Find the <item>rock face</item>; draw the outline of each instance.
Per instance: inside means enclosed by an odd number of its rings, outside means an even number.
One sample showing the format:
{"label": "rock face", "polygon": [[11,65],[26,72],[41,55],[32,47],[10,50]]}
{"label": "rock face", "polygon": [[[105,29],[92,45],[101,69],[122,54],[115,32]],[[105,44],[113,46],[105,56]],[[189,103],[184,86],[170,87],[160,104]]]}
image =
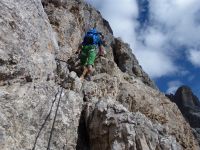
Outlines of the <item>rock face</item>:
{"label": "rock face", "polygon": [[[38,0],[32,0],[28,1],[24,0],[17,1],[3,0],[0,3],[0,60],[0,149],[4,150],[19,149],[17,150],[40,149],[46,149],[49,141],[53,121],[61,91],[61,89],[57,83],[55,83],[56,69],[55,53],[58,47],[58,44],[55,37],[47,16],[40,1]],[[69,90],[64,90],[62,93],[57,117],[52,139],[50,142],[51,149],[61,149],[65,147],[73,149],[77,136],[76,137],[82,103],[82,97],[73,91]]]}
{"label": "rock face", "polygon": [[146,84],[156,89],[156,85],[154,83],[142,69],[138,62],[136,58],[133,54],[131,49],[130,49],[129,45],[122,42],[121,39],[117,38],[116,37],[113,45],[113,49],[114,57],[115,61],[122,72],[126,72],[131,75],[135,75],[133,76],[137,77]]}
{"label": "rock face", "polygon": [[175,102],[181,111],[183,115],[189,123],[192,128],[196,129],[196,131],[194,131],[195,135],[196,135],[199,142],[200,144],[200,134],[199,130],[200,126],[200,103],[199,99],[195,96],[190,88],[186,86],[182,86],[176,91],[175,95],[168,95],[169,98],[174,102]]}
{"label": "rock face", "polygon": [[181,145],[177,141],[175,137],[169,135],[168,131],[165,130],[162,125],[156,123],[152,123],[149,119],[139,112],[133,113],[130,112],[124,107],[118,103],[108,99],[106,100],[102,100],[97,103],[89,117],[87,124],[88,124],[88,130],[90,137],[90,148],[96,150],[105,149],[128,150],[136,150],[140,149],[145,150],[156,149],[160,150],[169,149],[174,149],[178,150],[182,149]]}
{"label": "rock face", "polygon": [[[83,85],[84,99],[89,103],[91,107],[87,107],[85,117],[86,120],[85,123],[90,137],[96,135],[92,132],[90,132],[93,125],[89,123],[94,124],[99,127],[100,125],[98,121],[101,118],[104,119],[106,117],[99,115],[96,116],[101,117],[97,119],[94,117],[96,114],[95,111],[100,108],[96,108],[98,105],[98,101],[102,99],[104,101],[108,100],[112,101],[118,106],[118,102],[125,107],[128,112],[139,112],[148,117],[152,124],[159,124],[163,129],[166,133],[166,135],[173,135],[172,137],[176,139],[181,146],[181,147],[177,146],[177,147],[173,149],[199,149],[195,145],[191,144],[191,137],[193,136],[190,128],[182,116],[176,105],[172,103],[161,93],[145,85],[138,79],[132,78],[126,74],[121,74],[122,78],[109,76],[105,74],[101,74],[93,77],[93,81],[89,82],[85,82]],[[107,131],[104,135],[104,130],[100,128],[98,132],[99,132],[95,138],[98,142],[102,137],[103,141],[109,133]],[[127,143],[123,140],[121,144],[120,134],[124,134],[123,132],[118,134],[112,139],[120,142],[116,143],[125,146]],[[162,147],[158,141],[156,145],[156,140],[152,143],[147,145],[150,150],[151,148],[151,144],[158,147]],[[101,120],[102,126],[110,126],[103,123],[108,121],[106,120]],[[107,117],[110,113],[108,109],[108,113],[105,110],[103,114]],[[94,143],[94,139],[90,139],[90,147]],[[157,136],[159,137],[163,134],[158,132]],[[118,112],[114,110],[113,117]],[[93,149],[102,149],[102,147],[96,147]],[[118,122],[115,130],[119,131],[118,130]],[[98,137],[100,133],[102,133],[101,138]],[[90,122],[91,118],[92,117],[94,121]],[[98,146],[103,144],[97,143]],[[141,135],[136,134],[136,137]],[[142,125],[140,129],[143,130]],[[98,128],[95,127],[94,131]],[[122,119],[124,116],[122,113]],[[169,144],[168,147],[172,147]],[[145,149],[144,147],[140,149]],[[134,125],[135,128],[132,130],[136,130]],[[156,139],[159,141],[159,138]],[[114,101],[117,100],[117,102]],[[126,123],[129,124],[129,122]]]}
{"label": "rock face", "polygon": [[[131,51],[128,45],[113,37],[111,29],[108,22],[101,17],[101,14],[89,5],[80,0],[23,0],[17,1],[5,0],[1,0],[0,5],[0,114],[0,149],[5,150],[17,149],[22,150],[42,150],[46,149],[61,150],[71,150],[75,149],[80,150],[104,150],[108,149],[117,150],[122,149],[126,150],[130,149],[147,150],[166,150],[170,149],[175,150],[199,150],[199,147],[193,135],[190,127],[186,122],[175,104],[156,89],[154,84],[140,66]],[[81,72],[76,53],[79,44],[84,33],[87,29],[95,24],[100,31],[108,37],[106,49],[107,53],[106,57],[97,58],[95,65],[95,72],[91,82],[85,81],[81,82],[78,76]]]}

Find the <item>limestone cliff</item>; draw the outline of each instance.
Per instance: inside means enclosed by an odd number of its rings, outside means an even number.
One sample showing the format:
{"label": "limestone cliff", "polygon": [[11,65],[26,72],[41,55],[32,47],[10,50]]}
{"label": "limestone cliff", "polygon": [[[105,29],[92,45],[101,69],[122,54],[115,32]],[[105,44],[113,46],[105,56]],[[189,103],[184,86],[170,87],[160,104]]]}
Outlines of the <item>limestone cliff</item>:
{"label": "limestone cliff", "polygon": [[176,103],[186,120],[188,121],[190,125],[194,130],[195,135],[200,143],[200,102],[197,96],[195,96],[191,89],[187,86],[182,86],[178,88],[175,94],[167,95],[171,100],[172,102]]}
{"label": "limestone cliff", "polygon": [[[142,69],[135,57],[131,52],[129,46],[113,36],[108,22],[102,18],[101,14],[82,0],[22,0],[18,1],[12,0],[1,0],[0,3],[0,117],[0,149],[5,150],[42,150],[46,149],[59,150],[70,150],[74,149],[83,150],[164,150],[170,149],[175,150],[199,150],[199,147],[193,135],[190,127],[185,120],[175,104],[157,90],[154,84]],[[95,65],[95,74],[90,82],[86,81],[82,82],[79,80],[80,70],[76,52],[83,35],[87,28],[94,25],[107,36],[108,44],[106,48],[107,54],[105,58],[97,58]]]}

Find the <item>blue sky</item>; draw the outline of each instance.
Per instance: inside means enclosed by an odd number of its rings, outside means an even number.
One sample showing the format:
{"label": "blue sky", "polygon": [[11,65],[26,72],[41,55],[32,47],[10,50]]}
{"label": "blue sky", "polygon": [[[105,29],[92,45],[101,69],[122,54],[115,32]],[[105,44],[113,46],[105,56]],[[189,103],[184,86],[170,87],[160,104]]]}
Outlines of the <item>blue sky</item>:
{"label": "blue sky", "polygon": [[129,43],[133,51],[143,68],[156,83],[162,92],[167,93],[174,93],[178,87],[182,85],[186,85],[190,86],[195,94],[200,98],[200,80],[199,76],[200,72],[200,0],[122,0],[86,0],[100,11],[104,18],[108,20],[113,30],[115,36],[120,37],[126,42]]}

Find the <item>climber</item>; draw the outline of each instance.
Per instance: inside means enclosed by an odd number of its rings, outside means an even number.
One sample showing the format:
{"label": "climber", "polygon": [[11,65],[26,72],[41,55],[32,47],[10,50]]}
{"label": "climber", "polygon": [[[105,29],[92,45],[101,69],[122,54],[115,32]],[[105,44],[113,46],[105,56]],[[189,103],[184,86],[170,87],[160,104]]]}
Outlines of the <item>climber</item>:
{"label": "climber", "polygon": [[83,67],[83,72],[80,78],[82,81],[85,77],[86,75],[86,80],[90,81],[91,79],[91,75],[93,71],[94,62],[99,48],[99,55],[103,56],[103,36],[101,32],[99,32],[94,28],[92,28],[86,33],[83,39],[83,41],[81,45],[80,44],[79,49],[78,51],[80,55],[81,64]]}

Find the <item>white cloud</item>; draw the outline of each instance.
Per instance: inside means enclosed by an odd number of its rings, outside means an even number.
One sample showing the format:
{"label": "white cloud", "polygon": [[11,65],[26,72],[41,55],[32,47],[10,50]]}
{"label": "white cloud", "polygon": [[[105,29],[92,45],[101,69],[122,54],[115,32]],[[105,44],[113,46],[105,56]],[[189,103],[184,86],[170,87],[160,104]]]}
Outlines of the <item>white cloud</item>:
{"label": "white cloud", "polygon": [[[120,0],[86,0],[98,8],[102,14],[109,22],[114,32],[114,35],[122,37],[123,40],[129,43],[140,63],[144,69],[151,77],[155,78],[163,76],[170,75],[177,72],[179,68],[183,68],[183,66],[177,66],[176,61],[180,57],[185,57],[183,50],[176,47],[184,47],[190,49],[194,47],[200,47],[200,19],[199,15],[200,11],[200,1],[198,0],[149,0],[149,19],[151,24],[147,26],[139,33],[135,31],[139,27],[139,23],[137,19],[138,15],[138,6],[136,0],[124,0],[123,2]],[[198,62],[195,55],[200,54],[191,50],[187,59],[195,65],[199,66],[200,62]]]}
{"label": "white cloud", "polygon": [[163,1],[157,0],[151,0],[150,5],[151,18],[156,24],[157,25],[162,25],[167,28],[168,31],[166,36],[168,36],[171,40],[173,42],[180,45],[185,45],[190,47],[191,46],[196,45],[199,43],[200,35],[200,23],[195,19],[199,16],[198,13],[200,9],[200,1],[198,0],[191,0],[187,1],[183,0],[161,0]]}
{"label": "white cloud", "polygon": [[172,62],[169,57],[168,57],[161,52],[159,51],[155,51],[143,48],[143,51],[136,51],[137,58],[140,60],[140,64],[142,65],[144,70],[152,77],[157,78],[163,76],[167,74],[173,74],[176,70],[177,69]]}
{"label": "white cloud", "polygon": [[151,49],[155,51],[156,50],[157,52],[159,48],[159,50],[164,50],[164,48],[162,48],[165,44],[167,40],[167,37],[161,32],[153,28],[147,28],[149,29],[145,32],[147,33],[143,33],[143,37],[145,40],[145,46],[149,48],[153,48]]}
{"label": "white cloud", "polygon": [[196,66],[200,67],[200,51],[198,50],[192,49],[188,51],[188,58],[191,63]]}
{"label": "white cloud", "polygon": [[166,93],[170,94],[170,93],[174,94],[178,88],[182,85],[182,82],[178,80],[176,80],[168,82],[168,88],[166,92]]}

